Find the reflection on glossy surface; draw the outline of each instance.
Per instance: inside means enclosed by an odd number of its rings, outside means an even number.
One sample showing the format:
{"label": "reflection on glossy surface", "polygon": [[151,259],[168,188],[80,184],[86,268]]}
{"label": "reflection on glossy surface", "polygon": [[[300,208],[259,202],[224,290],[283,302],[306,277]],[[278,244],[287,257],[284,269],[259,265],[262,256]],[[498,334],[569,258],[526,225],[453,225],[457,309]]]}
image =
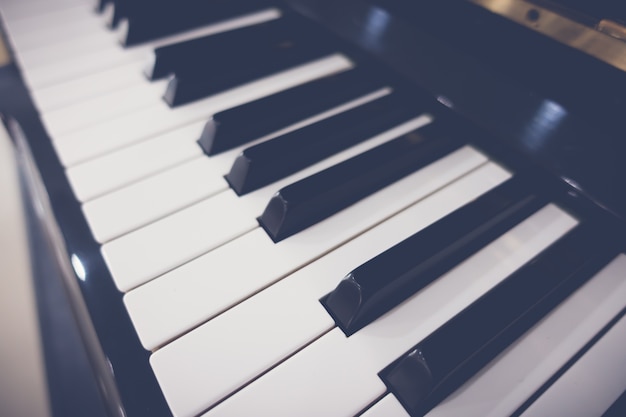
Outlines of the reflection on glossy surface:
{"label": "reflection on glossy surface", "polygon": [[436,98],[437,101],[443,105],[450,109],[454,109],[454,103],[447,97],[442,95],[438,95]]}
{"label": "reflection on glossy surface", "polygon": [[610,35],[615,29],[608,34],[602,31],[597,31],[592,28],[577,22],[561,14],[535,4],[513,0],[470,0],[473,2],[493,12],[534,30],[555,40],[599,59],[621,70],[626,72],[626,59],[625,55],[626,45],[619,37]]}
{"label": "reflection on glossy surface", "polygon": [[382,48],[384,44],[383,39],[391,19],[390,15],[386,12],[378,8],[371,7],[368,12],[363,29],[362,40],[371,46],[377,49]]}
{"label": "reflection on glossy surface", "polygon": [[525,146],[529,149],[534,151],[538,151],[545,147],[555,131],[556,131],[566,118],[568,114],[564,108],[555,102],[545,99],[540,105],[530,123],[526,127],[525,131],[522,135],[522,139]]}
{"label": "reflection on glossy surface", "polygon": [[80,259],[76,254],[72,254],[71,257],[71,263],[75,273],[77,277],[83,281],[87,280],[86,279],[86,271],[84,266]]}

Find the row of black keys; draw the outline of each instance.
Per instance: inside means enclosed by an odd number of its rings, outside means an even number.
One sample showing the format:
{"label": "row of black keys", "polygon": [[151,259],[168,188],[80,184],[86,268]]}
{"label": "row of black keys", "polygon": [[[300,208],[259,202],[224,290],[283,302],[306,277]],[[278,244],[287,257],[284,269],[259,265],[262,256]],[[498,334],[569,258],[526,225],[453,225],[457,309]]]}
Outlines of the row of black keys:
{"label": "row of black keys", "polygon": [[[337,42],[324,31],[320,30],[307,20],[283,10],[283,17],[266,22],[214,35],[201,37],[158,48],[154,51],[155,59],[153,65],[146,69],[146,74],[152,81],[172,75],[164,95],[165,101],[172,106],[181,105],[275,73],[285,69],[291,68],[337,52]],[[212,22],[238,16],[244,13],[258,12],[269,5],[264,2],[226,2],[238,5],[234,10],[229,10],[234,7],[223,8],[220,1],[202,2],[198,3],[209,10],[197,13],[210,15]],[[191,12],[194,10],[185,3],[175,6],[176,10]],[[138,14],[154,20],[155,14],[151,12]],[[166,33],[153,33],[149,38],[163,36]],[[133,21],[129,18],[129,30],[133,29]],[[196,25],[192,19],[187,25],[192,27]],[[163,26],[155,22],[156,28],[163,29]]]}
{"label": "row of black keys", "polygon": [[[441,123],[435,123],[402,136],[283,188],[276,193],[258,220],[275,242],[282,240],[329,216],[401,178],[429,164],[462,146],[463,142]],[[235,192],[242,195],[261,188],[424,113],[428,108],[428,103],[395,92],[313,124],[247,148],[236,158],[230,171],[225,177]],[[199,142],[206,154],[213,155],[246,143],[301,120],[372,92],[384,86],[378,79],[368,77],[362,70],[352,70],[324,78],[217,114],[206,125]]]}
{"label": "row of black keys", "polygon": [[[601,246],[599,231],[580,225],[574,230],[386,369],[380,373],[390,389],[413,415],[423,414],[470,377],[600,269],[615,253]],[[436,223],[355,269],[329,294],[321,300],[340,328],[349,336],[371,322],[454,267],[544,206],[547,201],[533,193],[520,177],[515,177]],[[436,122],[282,189],[276,194],[259,220],[276,240],[286,237],[461,146],[463,142],[443,124]],[[270,183],[316,161],[422,112],[425,108],[395,93],[349,111],[245,150],[237,159],[227,179],[242,194]],[[200,143],[208,154],[215,154],[259,137],[303,116],[303,112],[328,103],[343,86],[367,86],[357,95],[380,85],[365,83],[361,71],[354,70],[298,87],[218,114],[208,123]],[[302,101],[304,94],[311,94],[301,107],[286,105]],[[324,95],[315,94],[325,85],[334,87]]]}
{"label": "row of black keys", "polygon": [[[153,67],[149,70],[152,80],[173,74],[166,96],[174,90],[178,94],[173,97],[202,98],[330,53],[334,50],[321,33],[294,16],[284,16],[276,20],[215,35],[199,38],[156,49]],[[258,220],[274,241],[282,240],[329,216],[398,179],[428,164],[461,146],[442,126],[431,126],[397,139],[280,190]],[[431,109],[433,101],[417,94],[394,93],[293,132],[245,149],[235,161],[226,179],[236,193],[242,195],[258,189],[394,127]],[[207,124],[198,143],[209,156],[240,146],[297,122],[384,88],[388,84],[378,71],[361,67],[326,77],[216,114]]]}
{"label": "row of black keys", "polygon": [[[586,226],[579,226],[574,230],[386,369],[380,373],[389,388],[413,415],[422,415],[479,370],[606,264],[616,253],[597,244],[602,240],[598,231]],[[523,180],[516,177],[355,269],[322,302],[341,329],[349,336],[433,281],[543,207],[547,201],[533,193]],[[434,123],[280,190],[260,219],[267,231],[278,230],[297,217],[301,221],[311,221],[324,214],[324,207],[335,207],[331,195],[342,200],[342,208],[359,197],[374,191],[373,183],[387,184],[461,146],[462,142],[440,123]],[[418,106],[395,93],[345,113],[245,150],[238,158],[227,177],[236,190],[243,194],[298,170],[317,157],[321,158],[371,136],[373,132],[419,114],[427,105]],[[298,112],[325,102],[344,86],[368,85],[359,94],[382,85],[363,83],[362,72],[353,70],[220,113],[210,122],[200,142],[207,153],[212,154],[228,149],[284,126],[285,119],[303,117]],[[330,87],[327,94],[316,94],[326,83]],[[304,103],[303,107],[285,105],[289,103]],[[301,227],[295,226],[289,230],[299,231]],[[239,120],[252,120],[242,125]]]}
{"label": "row of black keys", "polygon": [[[379,374],[389,389],[412,416],[422,416],[472,377],[559,304],[591,278],[618,253],[603,245],[601,233],[587,225],[579,225],[545,251],[514,273],[383,370]],[[530,195],[520,195],[505,203],[515,185],[509,181],[488,194],[387,251],[351,272],[338,287],[323,300],[328,310],[338,318],[338,323],[349,333],[371,319],[371,307],[377,302],[388,306],[427,285],[443,271],[447,271],[478,248],[480,243],[493,239],[492,231],[509,227],[514,218],[531,209],[539,202]],[[486,214],[501,204],[508,207],[491,219],[482,224],[474,223],[474,217],[484,209]],[[457,233],[453,228],[460,226],[463,230]],[[383,264],[387,267],[383,273],[380,269]],[[357,292],[361,298],[355,303]]]}
{"label": "row of black keys", "polygon": [[106,6],[114,5],[114,11],[109,23],[112,28],[116,27],[122,19],[126,19],[130,25],[124,45],[132,45],[167,36],[183,31],[210,24],[231,17],[244,14],[271,6],[276,3],[275,1],[259,0],[166,0],[98,0],[96,7],[97,11],[103,11]]}
{"label": "row of black keys", "polygon": [[[602,267],[615,253],[599,245],[601,234],[588,226],[580,226],[532,261],[381,373],[390,389],[415,416],[425,412],[470,377]],[[548,202],[534,193],[522,178],[516,177],[350,272],[336,289],[321,300],[339,327],[349,336],[423,288],[534,213]],[[303,224],[311,224],[404,175],[463,145],[456,136],[447,135],[444,124],[434,123],[282,189],[276,194],[259,220],[272,236],[282,238],[281,230],[300,231]],[[336,133],[350,131],[356,126],[340,122],[381,104],[395,102],[392,95],[320,123],[247,149],[233,166],[259,164],[258,177],[271,179],[274,172],[288,172],[292,162],[307,163],[313,152],[323,154],[336,144],[355,137]],[[263,103],[285,97],[281,94],[222,113],[226,115],[240,114]],[[328,149],[323,137],[335,137]],[[241,128],[254,130],[254,122]],[[361,140],[372,133],[365,129]],[[326,126],[330,130],[319,135]]]}

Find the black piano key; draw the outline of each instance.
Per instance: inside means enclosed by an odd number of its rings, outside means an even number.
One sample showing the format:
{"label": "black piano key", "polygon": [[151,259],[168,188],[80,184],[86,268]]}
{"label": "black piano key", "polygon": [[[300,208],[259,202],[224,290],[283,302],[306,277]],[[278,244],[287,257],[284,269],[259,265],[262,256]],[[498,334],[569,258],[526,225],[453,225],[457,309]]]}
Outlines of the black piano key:
{"label": "black piano key", "polygon": [[141,7],[135,7],[127,11],[124,17],[128,18],[128,29],[123,44],[129,46],[170,35],[187,30],[258,11],[271,6],[276,2],[261,0],[213,0],[209,1],[201,0],[163,1],[141,0]]}
{"label": "black piano key", "polygon": [[371,102],[298,130],[246,149],[236,158],[230,171],[225,178],[236,193],[242,195],[255,190],[307,167],[325,158],[392,128],[425,112],[427,108],[422,104],[412,102],[394,93]]}
{"label": "black piano key", "polygon": [[246,36],[239,39],[239,31],[233,31],[222,35],[227,41],[215,47],[214,52],[208,49],[193,57],[192,63],[175,69],[174,76],[168,83],[164,97],[165,101],[172,106],[183,104],[223,91],[320,58],[336,52],[336,44],[324,40],[324,36],[316,31],[308,31],[308,25],[294,23],[289,19],[279,22],[274,22],[261,25],[265,27],[276,27],[275,36],[265,37]]}
{"label": "black piano key", "polygon": [[383,370],[380,375],[390,389],[412,416],[423,415],[472,376],[602,268],[616,253],[601,245],[601,236],[590,227],[579,226],[452,319],[417,345],[409,352]]}
{"label": "black piano key", "polygon": [[204,36],[156,48],[153,53],[155,58],[151,68],[147,68],[146,75],[152,80],[163,78],[185,67],[202,65],[197,61],[206,61],[207,65],[218,65],[222,61],[227,60],[230,55],[239,54],[246,50],[251,50],[265,47],[270,44],[281,42],[289,33],[295,29],[290,19],[280,18],[277,19],[212,35]]}
{"label": "black piano key", "polygon": [[199,144],[207,155],[213,155],[244,144],[302,120],[365,95],[383,87],[384,83],[381,78],[364,69],[353,69],[304,84],[264,98],[250,102],[216,114],[207,122],[199,140]]}
{"label": "black piano key", "polygon": [[271,199],[258,221],[276,243],[318,222],[403,177],[429,164],[462,146],[458,140],[445,134],[441,125],[433,124],[409,133],[329,168],[294,183],[279,190]]}
{"label": "black piano key", "polygon": [[530,192],[520,179],[514,177],[473,201],[351,271],[322,302],[340,328],[349,335],[383,314],[504,233],[544,205],[545,201]]}

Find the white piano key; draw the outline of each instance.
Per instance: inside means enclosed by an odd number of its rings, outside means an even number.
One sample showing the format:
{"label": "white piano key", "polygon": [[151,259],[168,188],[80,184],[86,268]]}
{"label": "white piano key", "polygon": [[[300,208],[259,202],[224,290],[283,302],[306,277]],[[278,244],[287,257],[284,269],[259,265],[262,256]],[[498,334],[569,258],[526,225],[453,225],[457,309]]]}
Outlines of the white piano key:
{"label": "white piano key", "polygon": [[52,11],[41,15],[15,20],[9,20],[5,22],[12,43],[18,51],[24,51],[46,47],[53,48],[55,44],[74,38],[102,32],[102,28],[98,23],[98,17],[82,4],[61,10]]}
{"label": "white piano key", "polygon": [[108,120],[135,110],[147,107],[154,103],[158,103],[165,87],[166,81],[159,81],[154,83],[140,82],[142,83],[86,100],[55,110],[42,114],[42,120],[51,136],[56,137]]}
{"label": "white piano key", "polygon": [[[257,222],[237,201],[237,195],[229,189],[210,198],[123,237],[104,244],[101,249],[102,253],[117,286],[121,291],[125,292],[178,266],[257,227]],[[199,218],[200,222],[188,222]]]}
{"label": "white piano key", "polygon": [[64,24],[57,27],[52,32],[48,29],[44,30],[40,30],[34,29],[30,31],[16,34],[10,33],[8,35],[12,43],[17,51],[25,52],[34,49],[38,49],[42,47],[54,48],[55,43],[61,43],[70,39],[82,36],[88,36],[91,34],[101,32],[102,30],[97,23],[95,25],[92,19],[87,18],[64,23]]}
{"label": "white piano key", "polygon": [[58,61],[69,59],[76,56],[89,53],[100,48],[105,48],[114,44],[114,38],[112,34],[104,30],[69,39],[56,43],[52,46],[48,45],[44,45],[39,47],[17,52],[21,65],[29,70],[42,66],[48,65]]}
{"label": "white piano key", "polygon": [[[522,413],[521,417],[561,416],[574,417],[601,417],[626,389],[626,363],[623,359],[623,351],[626,344],[626,318],[622,317],[607,333],[551,386],[527,409]],[[622,267],[622,274],[626,265],[625,263]]]}
{"label": "white piano key", "polygon": [[84,129],[72,133],[55,139],[54,144],[60,159],[66,167],[140,141],[183,125],[206,118],[219,111],[278,92],[291,87],[337,72],[352,68],[352,63],[342,55],[336,54],[253,82],[187,105],[172,109],[163,103]]}
{"label": "white piano key", "polygon": [[205,121],[193,123],[158,136],[151,139],[116,151],[78,165],[73,166],[66,170],[66,174],[77,199],[84,202],[147,177],[151,175],[197,157],[203,154],[202,149],[196,144],[205,123]]}
{"label": "white piano key", "polygon": [[[246,145],[211,157],[201,156],[199,161],[193,160],[155,176],[123,188],[91,201],[82,207],[96,240],[102,243],[118,237],[219,192],[228,189],[228,184],[223,178],[230,168],[236,156]],[[256,217],[263,209],[276,189],[319,171],[391,139],[405,131],[410,131],[429,122],[431,117],[425,116],[400,127],[402,130],[394,129],[387,133],[376,137],[360,145],[348,149],[281,180],[263,189],[240,198],[241,204],[246,204],[251,217]],[[185,224],[192,224],[201,219],[194,220],[185,220]],[[367,95],[368,100],[381,94]],[[353,104],[364,101],[360,99],[350,102]],[[181,184],[191,184],[186,190]]]}
{"label": "white piano key", "polygon": [[[119,290],[126,291],[151,279],[185,262],[202,253],[207,252],[225,243],[224,236],[235,237],[247,231],[250,224],[257,224],[256,220],[275,191],[281,187],[346,159],[426,124],[431,120],[428,116],[419,117],[396,128],[386,132],[273,184],[239,198],[222,198],[220,194],[105,244],[101,249]],[[469,170],[486,161],[485,157],[467,146],[432,164],[435,168],[422,170],[424,177],[441,186]],[[220,233],[210,233],[209,223],[219,222],[221,218],[230,216],[231,211],[240,214],[242,226],[230,222],[231,226],[220,224]],[[447,164],[449,161],[459,161],[459,166],[452,167],[439,178],[430,179],[429,172]],[[189,240],[188,235],[196,233],[198,224],[203,224],[206,232],[203,239]],[[235,193],[229,189],[223,193],[230,195]],[[160,254],[158,259],[154,259],[154,253]],[[232,227],[232,231],[228,232],[226,227]]]}
{"label": "white piano key", "polygon": [[410,417],[406,410],[402,406],[392,394],[386,394],[383,398],[362,414],[360,417]]}
{"label": "white piano key", "polygon": [[116,45],[112,44],[109,46],[102,47],[89,53],[79,55],[33,68],[24,68],[22,73],[26,83],[31,90],[35,90],[71,80],[76,77],[84,76],[106,69],[134,62],[140,62],[147,57],[146,51],[139,49],[134,49],[124,50]]}
{"label": "white piano key", "polygon": [[[458,415],[461,409],[463,416],[497,417],[511,414],[544,383],[556,372],[606,324],[622,310],[626,303],[626,283],[624,279],[626,268],[626,256],[620,254],[616,259],[578,290],[462,387],[427,414],[428,417],[448,417]],[[544,414],[545,415],[571,415],[567,413]]]}
{"label": "white piano key", "polygon": [[79,20],[84,20],[93,22],[97,22],[97,16],[93,11],[89,4],[83,2],[79,2],[75,4],[62,7],[55,7],[50,10],[37,12],[36,4],[29,8],[31,12],[22,17],[13,18],[7,17],[7,24],[11,33],[28,33],[34,31],[48,31],[52,32],[55,29]]}
{"label": "white piano key", "polygon": [[[336,416],[355,415],[385,393],[386,389],[377,373],[390,363],[532,258],[577,224],[576,220],[553,205],[548,205],[388,313],[348,338],[337,327],[206,413],[206,417],[258,415],[261,409],[264,415],[279,416]],[[280,398],[274,396],[278,391]]]}
{"label": "white piano key", "polygon": [[149,82],[141,75],[141,64],[137,62],[130,62],[132,63],[118,66],[85,76],[79,77],[63,83],[58,83],[48,87],[40,89],[30,92],[39,110],[44,114],[50,111],[69,106],[76,103],[137,84],[146,84]]}
{"label": "white piano key", "polygon": [[[318,300],[334,288],[342,277],[352,269],[475,198],[508,178],[510,174],[493,163],[488,163],[312,263],[155,352],[151,357],[151,364],[170,407],[177,416],[196,415],[335,326],[333,321]],[[126,295],[125,303],[144,346],[153,348],[157,341],[164,339],[162,328],[189,328],[192,324],[181,325],[178,321],[187,314],[154,316],[153,312],[159,300],[146,297],[142,300],[135,290]],[[253,267],[257,271],[267,268],[267,260]],[[243,287],[246,275],[232,277]],[[221,287],[221,283],[215,279],[212,286]],[[160,301],[167,306],[172,297]],[[145,299],[155,304],[146,307]],[[252,345],[255,354],[249,354]],[[211,301],[205,298],[204,305]]]}
{"label": "white piano key", "polygon": [[[84,0],[41,0],[37,1],[29,0],[8,1],[4,0],[0,8],[3,16],[5,20],[17,20],[45,14],[56,11],[87,4]],[[87,6],[86,10],[90,8]]]}
{"label": "white piano key", "polygon": [[84,204],[82,208],[93,235],[98,242],[103,243],[143,226],[168,214],[197,202],[227,189],[228,185],[222,176],[216,173],[210,160],[204,157],[200,157],[163,172],[112,193],[90,201]]}

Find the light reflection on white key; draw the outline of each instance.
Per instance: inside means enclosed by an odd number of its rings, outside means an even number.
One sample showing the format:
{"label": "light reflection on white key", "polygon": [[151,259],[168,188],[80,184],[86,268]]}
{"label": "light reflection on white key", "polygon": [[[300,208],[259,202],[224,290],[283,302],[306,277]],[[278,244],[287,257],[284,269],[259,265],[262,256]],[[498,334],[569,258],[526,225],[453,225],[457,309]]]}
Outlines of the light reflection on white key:
{"label": "light reflection on white key", "polygon": [[624,358],[624,346],[626,346],[626,318],[622,317],[614,326],[579,359],[523,413],[521,417],[565,416],[570,417],[601,417],[626,389],[626,362]]}

